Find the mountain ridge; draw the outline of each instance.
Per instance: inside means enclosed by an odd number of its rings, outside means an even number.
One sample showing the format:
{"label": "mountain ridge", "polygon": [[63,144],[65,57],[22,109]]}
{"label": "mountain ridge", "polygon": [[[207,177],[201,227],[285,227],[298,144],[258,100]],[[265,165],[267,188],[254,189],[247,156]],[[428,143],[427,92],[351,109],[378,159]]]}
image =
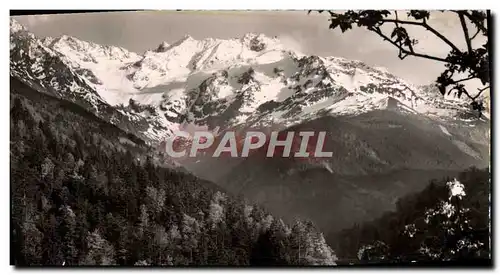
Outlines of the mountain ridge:
{"label": "mountain ridge", "polygon": [[[442,98],[429,92],[423,93],[421,87],[409,83],[383,69],[371,67],[360,61],[352,61],[337,57],[309,56],[288,48],[277,39],[260,34],[250,33],[234,39],[212,39],[196,40],[188,35],[173,43],[162,42],[157,47],[142,54],[137,54],[120,47],[99,45],[69,36],[39,39],[11,18],[11,40],[17,38],[20,33],[25,33],[41,47],[62,58],[64,62],[78,77],[85,80],[92,106],[97,100],[115,108],[127,107],[132,100],[139,105],[148,105],[151,112],[138,112],[122,109],[127,115],[155,124],[144,131],[143,135],[153,143],[171,137],[173,132],[193,125],[213,128],[230,129],[236,127],[245,127],[249,122],[267,125],[279,123],[289,126],[300,124],[303,120],[328,115],[337,116],[356,115],[378,109],[386,109],[390,102],[400,106],[399,110],[423,115],[437,121],[470,120],[474,118],[474,114],[466,102]],[[22,70],[11,65],[15,73]],[[11,44],[11,58],[13,49]]]}

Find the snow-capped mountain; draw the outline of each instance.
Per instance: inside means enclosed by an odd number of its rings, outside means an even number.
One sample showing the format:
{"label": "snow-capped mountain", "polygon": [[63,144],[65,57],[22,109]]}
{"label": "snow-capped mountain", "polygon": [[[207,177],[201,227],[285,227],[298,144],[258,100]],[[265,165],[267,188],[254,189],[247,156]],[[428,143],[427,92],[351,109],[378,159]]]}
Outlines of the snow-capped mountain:
{"label": "snow-capped mountain", "polygon": [[[39,39],[14,20],[11,20],[10,47],[10,77],[15,77],[40,92],[46,93],[78,104],[95,114],[99,117],[112,123],[127,131],[135,134],[146,140],[150,140],[165,136],[167,129],[162,121],[158,120],[159,116],[154,114],[154,109],[149,109],[137,111],[113,104],[106,96],[112,90],[104,88],[102,80],[95,75],[100,72],[75,61],[77,55],[85,63],[96,62],[100,59],[114,60],[118,59],[120,63],[127,58],[127,52],[118,48],[101,46],[80,41],[66,36],[56,39],[49,38]],[[65,55],[60,52],[61,48],[68,49]],[[74,57],[69,53],[73,51]]]}
{"label": "snow-capped mountain", "polygon": [[[231,192],[241,193],[251,200],[264,204],[272,211],[286,217],[292,213],[310,218],[328,230],[336,230],[367,218],[372,218],[391,207],[397,197],[420,188],[411,184],[417,176],[422,184],[432,177],[474,165],[483,166],[488,164],[489,134],[489,119],[485,116],[479,118],[466,101],[443,97],[431,86],[416,86],[390,73],[386,69],[371,67],[361,62],[335,57],[310,56],[288,48],[277,39],[258,34],[247,34],[240,38],[199,40],[186,36],[174,43],[163,42],[142,54],[134,53],[120,47],[99,45],[67,36],[56,38],[38,38],[11,19],[10,75],[38,90],[79,104],[106,120],[152,143],[158,143],[170,137],[175,130],[189,131],[200,128],[222,133],[227,130],[260,127],[277,130],[327,131],[325,149],[334,153],[334,157],[318,162],[297,161],[284,158],[260,158],[254,154],[247,158],[179,160],[186,169],[203,178],[212,180]],[[336,214],[323,210],[335,207]]]}
{"label": "snow-capped mountain", "polygon": [[186,128],[188,124],[223,130],[228,128],[275,124],[289,126],[322,116],[356,115],[379,109],[396,109],[402,112],[418,114],[438,120],[472,119],[475,115],[466,102],[459,102],[434,95],[391,74],[382,68],[373,68],[359,61],[352,61],[341,58],[310,56],[288,49],[277,39],[258,34],[247,34],[240,38],[224,40],[218,39],[196,40],[188,35],[173,44],[165,42],[142,54],[136,54],[120,47],[99,45],[68,36],[39,39],[11,19],[11,74],[41,86],[41,88],[74,101],[80,100],[99,112],[100,106],[112,106],[130,120],[143,120],[150,124],[141,134],[154,142],[168,137],[173,130]]}

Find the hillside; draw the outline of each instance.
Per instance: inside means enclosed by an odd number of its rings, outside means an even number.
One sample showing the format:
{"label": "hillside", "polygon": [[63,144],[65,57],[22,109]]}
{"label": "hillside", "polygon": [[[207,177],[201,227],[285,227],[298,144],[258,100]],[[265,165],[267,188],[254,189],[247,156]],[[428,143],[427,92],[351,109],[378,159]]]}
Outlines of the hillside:
{"label": "hillside", "polygon": [[380,217],[344,230],[335,236],[337,250],[342,258],[347,261],[366,263],[380,262],[407,263],[411,262],[430,263],[438,260],[445,263],[450,261],[456,264],[491,264],[491,233],[490,199],[491,187],[490,174],[488,170],[469,169],[462,172],[455,178],[446,178],[431,181],[424,190],[404,197],[398,200],[396,209],[385,213]]}
{"label": "hillside", "polygon": [[334,265],[335,257],[332,250],[327,246],[322,235],[311,224],[298,221],[291,227],[258,207],[226,194],[214,184],[186,173],[154,165],[148,148],[120,129],[82,110],[80,106],[67,103],[32,90],[21,82],[13,80],[11,84],[11,134],[10,154],[12,199],[11,204],[11,263],[17,266],[134,265],[304,265]]}

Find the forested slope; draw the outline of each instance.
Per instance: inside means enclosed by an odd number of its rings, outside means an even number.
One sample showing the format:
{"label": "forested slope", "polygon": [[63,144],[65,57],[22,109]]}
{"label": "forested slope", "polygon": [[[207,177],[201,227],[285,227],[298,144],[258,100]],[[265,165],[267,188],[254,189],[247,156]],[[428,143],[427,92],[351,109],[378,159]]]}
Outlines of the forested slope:
{"label": "forested slope", "polygon": [[172,169],[154,165],[147,148],[138,139],[106,123],[89,113],[82,113],[77,106],[33,91],[21,82],[11,79],[11,138],[10,151],[11,173],[11,262],[17,266],[40,265],[293,265],[333,265],[336,258],[322,236],[310,222],[297,221],[293,226],[286,225],[282,220],[274,218],[261,208],[246,203],[240,198],[232,198],[211,183]]}
{"label": "forested slope", "polygon": [[402,198],[396,203],[396,211],[388,212],[370,222],[359,224],[344,230],[336,236],[336,243],[335,247],[340,259],[346,262],[367,263],[409,263],[413,262],[424,263],[441,263],[452,262],[456,264],[478,263],[483,264],[491,263],[491,217],[490,213],[491,195],[490,173],[488,169],[480,169],[472,168],[462,172],[457,178],[447,178],[431,181],[425,189],[421,191]]}

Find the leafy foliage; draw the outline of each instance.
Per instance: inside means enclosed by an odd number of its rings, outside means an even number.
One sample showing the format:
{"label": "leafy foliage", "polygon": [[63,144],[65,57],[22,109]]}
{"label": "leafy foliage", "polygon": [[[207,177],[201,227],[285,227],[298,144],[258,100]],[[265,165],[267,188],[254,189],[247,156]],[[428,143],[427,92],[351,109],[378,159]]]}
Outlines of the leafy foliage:
{"label": "leafy foliage", "polygon": [[[480,112],[485,108],[477,99],[484,90],[489,89],[490,77],[490,65],[488,33],[488,26],[492,20],[489,12],[479,11],[458,10],[448,11],[456,15],[460,20],[467,46],[467,50],[461,50],[446,37],[427,23],[432,13],[425,10],[411,10],[407,11],[405,20],[399,18],[398,11],[380,10],[361,10],[357,11],[349,10],[345,12],[338,12],[328,11],[330,24],[329,29],[339,29],[344,33],[355,26],[364,28],[380,36],[383,40],[387,41],[399,50],[398,58],[402,59],[411,56],[428,59],[444,63],[446,68],[436,80],[439,90],[442,94],[454,92],[457,97],[465,95],[470,99],[473,109]],[[417,39],[411,37],[404,26],[420,26],[428,31],[452,48],[445,58],[415,51],[414,46],[418,43]],[[479,89],[478,93],[474,95],[465,89],[462,82],[476,78],[486,87]],[[472,42],[479,34],[486,37],[486,43],[474,49]],[[389,35],[383,31],[382,26],[393,25],[392,30]],[[476,29],[473,35],[469,30],[467,25],[471,25]],[[320,13],[325,12],[320,9]],[[464,74],[468,75],[462,78]]]}
{"label": "leafy foliage", "polygon": [[[238,198],[229,197],[210,182],[200,180],[192,175],[155,165],[154,158],[143,145],[118,142],[128,135],[105,124],[89,114],[85,116],[65,106],[57,105],[59,101],[37,93],[31,94],[26,91],[28,87],[19,82],[11,82],[11,148],[12,224],[12,262],[19,266],[48,265],[125,265],[130,266],[163,265],[334,265],[335,256],[322,237],[312,226],[295,233],[279,219],[274,218],[260,208],[248,204]],[[309,248],[296,254],[294,247]]]}
{"label": "leafy foliage", "polygon": [[364,262],[413,262],[445,261],[479,259],[491,259],[490,228],[490,203],[489,199],[490,189],[490,176],[487,170],[470,169],[461,173],[457,180],[448,178],[440,181],[433,181],[421,192],[404,197],[397,202],[396,211],[387,213],[381,217],[373,221],[344,230],[337,235],[337,250],[341,258]]}

